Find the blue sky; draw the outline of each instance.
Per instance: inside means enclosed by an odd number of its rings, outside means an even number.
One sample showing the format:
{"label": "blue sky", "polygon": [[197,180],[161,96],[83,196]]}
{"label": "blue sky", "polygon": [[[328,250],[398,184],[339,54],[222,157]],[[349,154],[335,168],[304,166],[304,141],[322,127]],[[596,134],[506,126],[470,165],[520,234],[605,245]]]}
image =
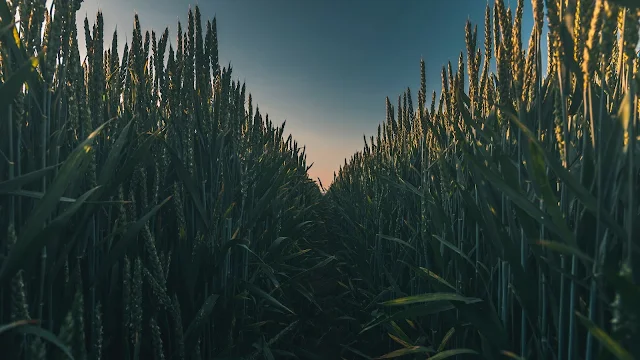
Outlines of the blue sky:
{"label": "blue sky", "polygon": [[[268,113],[271,120],[278,124],[286,120],[285,137],[290,132],[300,145],[306,145],[308,163],[315,163],[309,174],[315,179],[319,177],[326,187],[344,160],[363,147],[363,135],[372,136],[385,117],[385,97],[389,96],[394,105],[398,96],[409,86],[415,99],[419,84],[419,61],[422,56],[426,63],[428,92],[440,89],[440,68],[449,61],[456,65],[460,51],[464,51],[464,27],[467,19],[478,25],[478,43],[482,46],[486,0],[220,0],[199,3],[178,0],[85,0],[77,15],[81,25],[86,14],[92,24],[98,9],[103,12],[108,45],[116,25],[120,44],[131,37],[134,13],[138,12],[143,29],[161,32],[168,26],[171,39],[175,39],[178,19],[185,27],[189,6],[199,5],[203,21],[216,17],[221,65],[233,64],[234,79],[244,81],[263,114]],[[526,0],[522,42],[526,45],[532,24],[530,0]],[[506,4],[515,10],[516,0],[505,0]]]}

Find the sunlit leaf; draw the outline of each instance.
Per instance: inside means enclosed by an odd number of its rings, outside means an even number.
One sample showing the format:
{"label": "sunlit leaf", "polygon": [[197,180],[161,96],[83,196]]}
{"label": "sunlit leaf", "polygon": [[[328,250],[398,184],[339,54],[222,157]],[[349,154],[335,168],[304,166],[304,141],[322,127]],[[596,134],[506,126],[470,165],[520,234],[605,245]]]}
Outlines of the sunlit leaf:
{"label": "sunlit leaf", "polygon": [[481,299],[473,298],[468,298],[458,294],[454,293],[430,293],[426,294],[411,296],[392,300],[382,303],[382,305],[391,306],[401,306],[428,302],[441,301],[462,302],[468,304],[470,304],[482,301]]}
{"label": "sunlit leaf", "polygon": [[433,352],[433,349],[429,347],[415,346],[406,348],[393,351],[385,355],[375,358],[376,359],[387,359],[396,358],[407,355],[416,354],[425,354]]}

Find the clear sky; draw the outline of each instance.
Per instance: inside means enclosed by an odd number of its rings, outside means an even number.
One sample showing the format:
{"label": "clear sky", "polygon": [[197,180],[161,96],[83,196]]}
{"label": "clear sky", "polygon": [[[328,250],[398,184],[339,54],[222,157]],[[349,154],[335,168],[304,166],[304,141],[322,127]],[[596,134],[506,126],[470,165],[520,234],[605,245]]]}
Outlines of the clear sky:
{"label": "clear sky", "polygon": [[[478,25],[478,44],[482,46],[486,0],[212,0],[199,3],[183,0],[85,0],[77,16],[81,26],[86,14],[91,25],[99,8],[104,14],[106,45],[110,43],[111,35],[117,25],[119,44],[131,39],[134,14],[138,12],[143,30],[154,30],[159,33],[169,26],[170,38],[175,41],[177,21],[181,21],[185,29],[189,6],[199,5],[203,22],[216,16],[217,21],[220,59],[221,66],[232,63],[234,79],[244,81],[263,115],[267,112],[274,123],[279,124],[286,120],[285,136],[291,133],[301,146],[306,144],[308,164],[315,163],[309,173],[313,179],[320,178],[325,186],[329,185],[340,165],[355,152],[363,148],[363,133],[370,137],[385,118],[385,97],[389,96],[394,105],[398,97],[409,85],[415,105],[419,81],[419,61],[422,56],[426,61],[428,94],[441,88],[440,69],[449,60],[455,65],[461,50],[466,55],[464,44],[464,27],[467,19]],[[532,23],[530,0],[526,0],[522,42],[526,46]],[[516,0],[504,0],[515,14]]]}

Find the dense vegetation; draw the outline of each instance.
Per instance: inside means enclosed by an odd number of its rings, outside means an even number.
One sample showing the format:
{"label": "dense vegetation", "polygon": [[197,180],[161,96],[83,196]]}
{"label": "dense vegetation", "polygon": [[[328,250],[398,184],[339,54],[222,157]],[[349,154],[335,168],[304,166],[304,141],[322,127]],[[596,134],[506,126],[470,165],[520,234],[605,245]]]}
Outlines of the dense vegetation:
{"label": "dense vegetation", "polygon": [[[87,57],[81,60],[76,15],[82,0],[55,0],[49,10],[41,0],[0,1],[0,232],[0,332],[0,353],[8,359],[276,359],[443,358],[640,359],[640,250],[638,212],[637,118],[640,112],[637,90],[640,84],[638,45],[640,6],[635,0],[532,0],[534,24],[527,48],[522,41],[523,0],[518,0],[515,14],[500,0],[486,9],[484,49],[479,47],[476,26],[466,23],[466,55],[442,68],[442,90],[433,93],[428,107],[423,61],[416,108],[409,88],[394,107],[387,98],[387,119],[340,170],[325,195],[308,176],[305,150],[260,112],[244,85],[232,79],[232,68],[219,65],[215,19],[203,22],[198,8],[189,11],[185,30],[178,24],[176,41],[169,40],[169,32],[143,32],[136,14],[133,36],[120,56],[116,32],[106,48],[102,14],[83,23]],[[542,40],[543,26],[549,29],[547,40]]]}

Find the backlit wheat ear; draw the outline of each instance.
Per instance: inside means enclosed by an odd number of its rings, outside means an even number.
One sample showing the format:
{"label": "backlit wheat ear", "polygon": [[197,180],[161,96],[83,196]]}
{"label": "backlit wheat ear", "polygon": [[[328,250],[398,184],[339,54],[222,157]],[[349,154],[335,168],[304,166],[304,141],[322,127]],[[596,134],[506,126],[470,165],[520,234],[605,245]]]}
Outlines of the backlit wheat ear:
{"label": "backlit wheat ear", "polygon": [[[580,56],[580,60],[584,59],[583,63],[584,81],[586,86],[591,79],[600,62],[599,55],[601,50],[599,41],[604,17],[604,0],[597,0],[595,3],[595,10],[594,10],[586,41],[586,45],[584,46],[583,55]],[[576,52],[581,50],[583,49],[577,49]],[[581,2],[582,6],[586,5]],[[581,21],[587,21],[585,19]]]}
{"label": "backlit wheat ear", "polygon": [[515,90],[517,96],[522,97],[523,95],[523,87],[525,71],[525,59],[522,44],[522,23],[524,0],[518,0],[515,17],[513,22],[513,26],[511,38],[512,50],[513,71]]}
{"label": "backlit wheat ear", "polygon": [[601,41],[600,47],[602,52],[603,59],[611,59],[610,64],[606,64],[608,73],[607,79],[610,80],[613,71],[615,71],[617,62],[616,58],[618,53],[615,48],[615,40],[617,37],[617,21],[619,10],[618,6],[616,4],[609,1],[604,1],[604,13],[605,18],[603,23]]}
{"label": "backlit wheat ear", "polygon": [[143,271],[141,262],[139,258],[136,258],[133,267],[133,277],[131,299],[130,315],[131,319],[130,328],[131,344],[135,347],[141,346],[139,344],[142,340],[141,335],[143,316],[143,312],[142,303],[143,305],[142,292],[143,282],[142,275]]}
{"label": "backlit wheat ear", "polygon": [[165,359],[162,340],[161,335],[162,335],[155,316],[151,316],[150,325],[152,340],[154,351],[154,359],[161,360]]}
{"label": "backlit wheat ear", "polygon": [[103,352],[103,322],[102,305],[99,303],[97,303],[94,314],[92,325],[92,349],[91,356],[92,360],[101,360]]}
{"label": "backlit wheat ear", "polygon": [[[630,62],[636,57],[635,53],[639,35],[638,34],[639,23],[638,22],[638,12],[629,9],[625,9],[624,14],[625,14],[624,23],[624,33],[623,37],[624,45],[623,47],[625,56],[625,62],[629,61]],[[631,69],[627,70],[631,72]]]}

